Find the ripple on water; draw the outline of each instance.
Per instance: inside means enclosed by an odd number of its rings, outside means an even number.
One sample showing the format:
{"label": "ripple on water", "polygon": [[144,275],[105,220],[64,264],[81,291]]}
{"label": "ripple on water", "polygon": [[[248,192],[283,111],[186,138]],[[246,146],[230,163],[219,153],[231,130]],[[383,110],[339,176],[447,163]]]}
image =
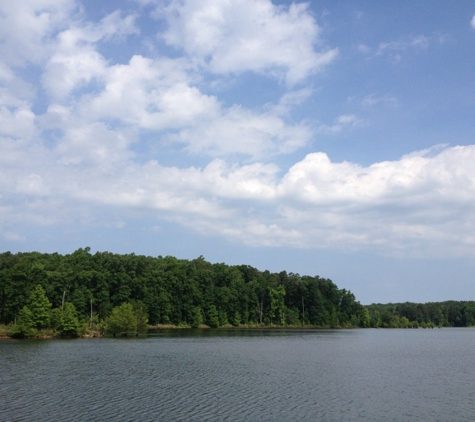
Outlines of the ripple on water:
{"label": "ripple on water", "polygon": [[100,339],[94,340],[26,342],[7,340],[0,342],[0,355],[3,363],[0,378],[0,396],[3,400],[0,420],[11,421],[83,420],[112,421],[121,420],[162,421],[237,421],[248,420],[271,421],[328,421],[435,420],[474,421],[475,368],[472,364],[472,352],[475,348],[475,330],[440,330],[351,330],[266,333],[244,335],[193,337],[159,336],[147,339]]}

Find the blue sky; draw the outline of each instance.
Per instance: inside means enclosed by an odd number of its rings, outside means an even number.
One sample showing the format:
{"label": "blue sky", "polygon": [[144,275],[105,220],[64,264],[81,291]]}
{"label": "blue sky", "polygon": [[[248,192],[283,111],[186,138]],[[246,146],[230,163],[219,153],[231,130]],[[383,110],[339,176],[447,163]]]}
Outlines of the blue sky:
{"label": "blue sky", "polygon": [[92,250],[192,258],[202,255],[211,262],[251,265],[261,270],[284,271],[330,278],[341,288],[350,289],[362,303],[412,301],[475,300],[475,5],[469,1],[317,1],[308,3],[260,0],[147,0],[125,1],[28,0],[0,3],[0,251],[32,251],[68,253],[89,245]]}

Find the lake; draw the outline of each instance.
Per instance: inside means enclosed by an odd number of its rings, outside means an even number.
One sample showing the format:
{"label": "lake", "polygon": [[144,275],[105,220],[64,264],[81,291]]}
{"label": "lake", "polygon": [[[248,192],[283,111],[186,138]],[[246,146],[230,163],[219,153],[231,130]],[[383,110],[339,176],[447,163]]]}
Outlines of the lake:
{"label": "lake", "polygon": [[153,332],[147,337],[136,339],[19,340],[0,340],[0,421],[321,421],[475,421],[475,329],[444,328],[409,330],[357,329],[349,330],[182,330]]}

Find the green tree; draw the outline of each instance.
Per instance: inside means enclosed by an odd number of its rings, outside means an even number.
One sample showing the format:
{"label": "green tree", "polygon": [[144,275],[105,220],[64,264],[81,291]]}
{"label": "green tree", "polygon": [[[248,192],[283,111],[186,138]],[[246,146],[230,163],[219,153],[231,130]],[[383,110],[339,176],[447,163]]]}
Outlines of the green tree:
{"label": "green tree", "polygon": [[147,332],[148,316],[147,311],[147,307],[144,303],[140,301],[137,301],[133,303],[133,310],[136,318],[137,324],[136,332],[138,333]]}
{"label": "green tree", "polygon": [[200,307],[195,307],[192,309],[191,318],[191,324],[192,328],[199,328],[203,323],[203,318],[202,311]]}
{"label": "green tree", "polygon": [[62,322],[61,323],[62,315],[62,309],[60,308],[55,308],[51,310],[50,319],[50,326],[57,332],[59,328]]}
{"label": "green tree", "polygon": [[380,312],[377,310],[375,310],[372,315],[371,317],[370,326],[374,328],[378,328],[382,326],[382,320]]}
{"label": "green tree", "polygon": [[35,326],[32,313],[28,307],[24,306],[20,311],[17,317],[17,321],[16,325],[10,325],[10,331],[9,333],[12,337],[21,338],[32,336],[34,333],[34,328]]}
{"label": "green tree", "polygon": [[108,331],[114,334],[114,337],[118,333],[126,337],[128,333],[136,333],[137,327],[137,319],[133,307],[130,303],[124,303],[117,307],[113,308],[111,315],[106,319],[106,326]]}
{"label": "green tree", "polygon": [[225,311],[221,309],[220,309],[218,313],[219,325],[219,326],[223,326],[229,324],[227,315]]}
{"label": "green tree", "polygon": [[284,324],[284,314],[285,306],[284,301],[285,293],[285,289],[283,285],[279,285],[276,289],[269,287],[270,307],[270,311],[271,325],[275,320],[279,324]]}
{"label": "green tree", "polygon": [[410,325],[409,319],[404,316],[400,318],[399,324],[400,328],[408,328]]}
{"label": "green tree", "polygon": [[39,330],[43,328],[49,327],[50,323],[50,314],[51,304],[46,296],[45,292],[41,285],[37,285],[35,289],[31,292],[28,301],[28,307],[31,312],[31,317],[35,328]]}
{"label": "green tree", "polygon": [[77,337],[79,333],[79,328],[80,326],[77,314],[76,309],[73,304],[68,302],[64,304],[64,309],[60,310],[59,321],[58,320],[57,330],[59,335],[67,337]]}
{"label": "green tree", "polygon": [[215,305],[211,305],[209,308],[207,315],[207,325],[212,328],[217,328],[219,325],[219,317],[217,309]]}
{"label": "green tree", "polygon": [[238,326],[241,324],[241,319],[242,319],[241,315],[239,311],[236,311],[233,318],[232,323],[232,325],[237,327]]}
{"label": "green tree", "polygon": [[148,318],[145,305],[141,301],[133,304],[125,303],[113,309],[111,315],[106,320],[106,327],[107,331],[114,334],[114,335],[119,334],[126,336],[130,333],[137,334],[146,330]]}
{"label": "green tree", "polygon": [[360,326],[365,328],[370,327],[371,323],[371,317],[369,312],[367,308],[363,307],[362,307],[359,312],[359,324]]}

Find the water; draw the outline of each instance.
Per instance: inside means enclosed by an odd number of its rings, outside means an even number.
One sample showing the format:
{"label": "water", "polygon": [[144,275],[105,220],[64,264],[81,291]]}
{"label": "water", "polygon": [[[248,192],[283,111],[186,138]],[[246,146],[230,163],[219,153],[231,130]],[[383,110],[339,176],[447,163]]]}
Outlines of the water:
{"label": "water", "polygon": [[0,421],[313,421],[475,421],[475,329],[393,330],[367,330],[294,331],[186,331],[160,332],[143,339],[28,340],[0,340]]}

